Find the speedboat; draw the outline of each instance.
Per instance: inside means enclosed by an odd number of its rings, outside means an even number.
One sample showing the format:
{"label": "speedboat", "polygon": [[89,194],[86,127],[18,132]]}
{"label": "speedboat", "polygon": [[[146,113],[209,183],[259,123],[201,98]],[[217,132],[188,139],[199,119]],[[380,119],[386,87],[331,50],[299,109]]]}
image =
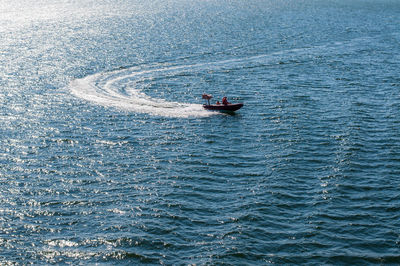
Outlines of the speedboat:
{"label": "speedboat", "polygon": [[230,103],[228,104],[204,104],[203,107],[204,108],[208,110],[223,111],[233,112],[239,110],[245,104],[241,103],[233,103],[235,104]]}
{"label": "speedboat", "polygon": [[203,108],[204,108],[208,110],[218,111],[227,112],[233,112],[239,110],[245,104],[241,103],[228,103],[226,97],[224,97],[223,102],[221,105],[218,101],[216,104],[210,104],[210,99],[212,99],[212,95],[207,94],[203,94],[202,97],[203,99],[207,100],[207,104],[203,104]]}

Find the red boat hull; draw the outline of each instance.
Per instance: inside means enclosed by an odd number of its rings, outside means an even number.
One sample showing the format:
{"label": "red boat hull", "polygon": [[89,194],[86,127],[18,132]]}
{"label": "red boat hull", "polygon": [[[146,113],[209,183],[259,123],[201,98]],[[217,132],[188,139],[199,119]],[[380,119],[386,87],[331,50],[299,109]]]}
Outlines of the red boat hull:
{"label": "red boat hull", "polygon": [[216,105],[203,105],[204,108],[208,110],[222,111],[233,112],[239,110],[242,106],[243,108],[243,103],[235,103],[237,104],[232,104],[222,105],[224,104]]}

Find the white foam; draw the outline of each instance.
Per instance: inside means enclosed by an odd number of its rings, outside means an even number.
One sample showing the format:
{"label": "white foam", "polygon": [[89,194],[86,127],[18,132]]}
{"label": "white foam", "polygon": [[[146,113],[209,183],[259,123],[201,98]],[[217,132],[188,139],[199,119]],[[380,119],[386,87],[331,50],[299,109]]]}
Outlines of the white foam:
{"label": "white foam", "polygon": [[[123,70],[94,74],[81,79],[72,80],[69,87],[73,95],[86,100],[104,106],[113,107],[138,113],[144,113],[157,116],[174,117],[180,117],[184,118],[191,117],[203,117],[212,115],[214,113],[204,110],[201,104],[197,104],[183,103],[167,101],[163,99],[153,98],[132,86],[139,80],[144,78],[148,78],[156,72],[175,70],[178,68],[174,67],[172,68],[154,69],[150,70],[140,71],[134,68]],[[125,87],[124,91],[120,87]]]}

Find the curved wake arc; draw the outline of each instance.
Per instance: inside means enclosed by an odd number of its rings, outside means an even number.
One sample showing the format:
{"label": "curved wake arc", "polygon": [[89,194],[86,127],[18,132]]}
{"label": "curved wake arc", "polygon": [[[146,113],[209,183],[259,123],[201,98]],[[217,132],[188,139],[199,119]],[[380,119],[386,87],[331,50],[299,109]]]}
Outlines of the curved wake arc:
{"label": "curved wake arc", "polygon": [[117,108],[138,113],[150,114],[155,116],[176,117],[186,118],[191,117],[203,117],[212,115],[213,114],[204,110],[201,104],[194,104],[174,102],[156,98],[152,98],[136,88],[135,84],[140,80],[161,71],[160,69],[141,71],[133,68],[129,69],[95,74],[81,79],[73,80],[70,84],[70,89],[73,95],[99,105]]}
{"label": "curved wake arc", "polygon": [[143,113],[157,116],[176,117],[203,117],[213,115],[215,113],[204,110],[201,104],[180,103],[151,97],[142,92],[139,85],[144,82],[151,82],[154,78],[179,77],[185,72],[197,73],[207,71],[218,71],[231,70],[237,68],[245,68],[264,67],[270,65],[278,65],[283,62],[302,61],[307,61],[315,57],[322,56],[335,55],[341,52],[345,46],[347,52],[352,52],[357,53],[359,45],[369,40],[364,38],[360,38],[345,42],[340,42],[304,48],[297,48],[275,52],[268,54],[258,55],[242,58],[235,58],[212,62],[199,63],[190,65],[165,66],[149,65],[144,70],[138,67],[134,67],[91,75],[81,79],[76,79],[70,83],[71,93],[78,97],[100,105],[114,107],[138,113]]}

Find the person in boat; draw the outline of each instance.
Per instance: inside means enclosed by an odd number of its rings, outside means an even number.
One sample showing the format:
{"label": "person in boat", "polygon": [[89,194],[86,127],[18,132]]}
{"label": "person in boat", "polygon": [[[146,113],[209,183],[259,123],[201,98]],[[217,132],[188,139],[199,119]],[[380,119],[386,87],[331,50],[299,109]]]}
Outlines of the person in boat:
{"label": "person in boat", "polygon": [[220,102],[218,101],[215,103],[218,105],[220,105]]}
{"label": "person in boat", "polygon": [[228,103],[227,97],[223,97],[222,102],[223,105],[227,105],[231,103],[229,101]]}

